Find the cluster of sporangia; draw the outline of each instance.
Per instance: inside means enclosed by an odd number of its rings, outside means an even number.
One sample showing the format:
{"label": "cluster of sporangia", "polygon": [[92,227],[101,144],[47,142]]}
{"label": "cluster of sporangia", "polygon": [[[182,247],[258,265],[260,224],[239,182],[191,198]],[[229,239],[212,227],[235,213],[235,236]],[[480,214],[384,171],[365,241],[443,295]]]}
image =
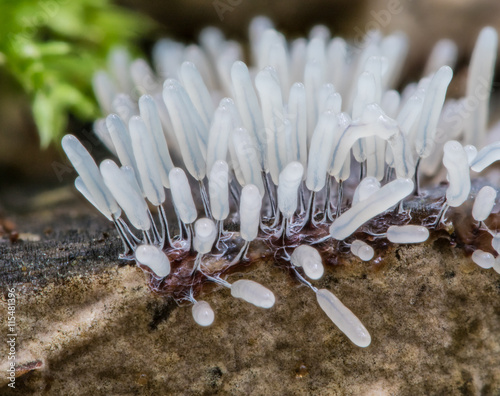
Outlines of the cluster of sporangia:
{"label": "cluster of sporangia", "polygon": [[[323,275],[322,253],[349,246],[352,254],[365,261],[372,260],[377,241],[384,240],[395,244],[422,243],[445,221],[447,209],[460,207],[471,195],[470,171],[480,172],[500,158],[500,142],[491,143],[478,151],[476,147],[487,143],[488,104],[497,50],[497,32],[488,26],[481,31],[471,58],[465,96],[444,101],[458,51],[454,42],[447,40],[438,41],[427,63],[423,78],[399,91],[392,89],[397,83],[408,49],[408,40],[401,32],[384,37],[377,30],[368,34],[361,48],[350,45],[340,37],[331,38],[328,28],[316,25],[307,38],[287,42],[267,18],[257,18],[250,25],[251,68],[242,62],[242,46],[226,39],[218,29],[208,28],[200,33],[200,45],[184,45],[168,39],[159,41],[152,51],[156,74],[144,59],[130,60],[128,54],[119,48],[110,55],[109,73],[99,71],[94,78],[94,91],[106,117],[95,122],[95,132],[121,163],[106,159],[98,166],[77,138],[67,134],[61,144],[77,171],[76,188],[115,225],[126,249],[121,258],[133,260],[148,274],[151,289],[193,302],[193,319],[202,326],[211,325],[215,314],[207,302],[195,300],[203,283],[214,282],[229,288],[233,296],[267,309],[275,305],[274,293],[258,283],[243,279],[230,284],[224,279],[242,263],[252,259],[255,250],[286,264],[300,281],[316,292],[317,301],[329,318],[358,346],[367,347],[372,337],[357,317],[328,290],[315,288],[305,277],[315,280]],[[476,194],[472,214],[477,228],[492,234],[492,249],[500,253],[500,234],[489,230],[484,223],[495,205],[496,189],[486,185]],[[435,190],[419,190],[418,175],[436,176],[446,169],[447,176],[446,197],[434,197]],[[471,257],[479,266],[500,271],[500,261],[490,253],[477,249]],[[427,213],[419,218],[416,201],[427,203]]]}

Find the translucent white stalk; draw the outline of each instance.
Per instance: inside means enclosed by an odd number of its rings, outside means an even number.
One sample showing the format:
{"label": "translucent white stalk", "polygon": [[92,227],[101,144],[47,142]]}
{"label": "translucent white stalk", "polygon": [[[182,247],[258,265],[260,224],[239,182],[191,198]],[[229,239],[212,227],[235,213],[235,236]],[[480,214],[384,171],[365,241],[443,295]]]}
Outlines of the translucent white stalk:
{"label": "translucent white stalk", "polygon": [[330,233],[332,237],[338,240],[343,240],[356,231],[359,227],[372,218],[387,210],[409,195],[414,190],[414,184],[412,180],[408,179],[397,179],[385,185],[379,190],[372,194],[368,199],[359,202],[344,213],[334,221],[330,228]]}
{"label": "translucent white stalk", "polygon": [[274,305],[275,301],[275,297],[273,293],[268,289],[256,282],[249,280],[242,279],[244,280],[239,280],[231,284],[231,294],[233,297],[240,298],[258,307],[265,308],[270,308]]}
{"label": "translucent white stalk", "polygon": [[144,193],[148,199],[153,205],[158,206],[164,202],[165,198],[165,193],[160,174],[158,170],[158,160],[154,144],[151,138],[148,130],[142,119],[138,116],[135,116],[130,119],[129,128],[134,155],[142,186]]}
{"label": "translucent white stalk", "polygon": [[429,231],[426,227],[422,226],[414,225],[406,225],[402,226],[390,226],[387,231],[387,238],[390,242],[402,244],[419,243],[423,242],[427,240],[429,236]]}
{"label": "translucent white stalk", "polygon": [[262,176],[262,169],[259,163],[259,157],[258,148],[256,147],[247,130],[243,128],[236,128],[232,134],[232,139],[236,155],[238,159],[238,165],[245,181],[244,185],[253,184],[259,189],[260,196],[264,196],[265,191]]}
{"label": "translucent white stalk", "polygon": [[321,256],[318,251],[314,248],[310,246],[306,245],[300,245],[295,248],[290,258],[292,264],[298,267],[302,267],[306,275],[311,279],[315,280],[319,279],[323,276],[324,272],[324,268]]}
{"label": "translucent white stalk", "polygon": [[86,189],[88,195],[92,197],[91,203],[97,208],[110,220],[113,214],[119,211],[118,205],[110,192],[106,186],[97,166],[94,160],[85,148],[75,136],[71,135],[65,135],[62,140],[62,146],[68,158],[81,178],[82,182]]}
{"label": "translucent white stalk", "polygon": [[217,236],[217,230],[215,224],[211,219],[206,218],[202,218],[197,220],[194,224],[194,228],[195,234],[193,242],[193,246],[195,251],[201,254],[205,254],[210,252]]}
{"label": "translucent white stalk", "polygon": [[139,100],[139,106],[141,117],[146,125],[152,139],[153,145],[155,152],[155,157],[157,161],[157,168],[160,175],[163,186],[169,188],[169,182],[168,175],[170,171],[174,166],[169,152],[167,142],[162,127],[156,104],[153,98],[148,95],[143,95]]}
{"label": "translucent white stalk", "polygon": [[351,244],[350,251],[351,249],[352,255],[353,254],[358,257],[363,261],[369,261],[373,258],[374,254],[374,249],[363,241],[359,240],[354,240]]}
{"label": "translucent white stalk", "polygon": [[256,86],[261,102],[261,106],[267,138],[267,161],[272,180],[276,186],[278,183],[279,173],[286,164],[287,152],[286,152],[284,120],[284,111],[282,98],[279,83],[277,80],[274,69],[270,67],[267,67],[258,73],[255,79]]}
{"label": "translucent white stalk", "polygon": [[259,159],[262,169],[267,170],[267,137],[265,131],[263,118],[256,93],[246,64],[240,61],[236,61],[231,68],[231,75],[233,86],[235,100],[243,125],[257,142],[259,149]]}
{"label": "translucent white stalk", "polygon": [[311,140],[307,170],[306,185],[310,191],[319,191],[325,186],[327,171],[331,161],[334,141],[335,141],[335,136],[338,132],[339,125],[336,115],[333,111],[327,111],[321,114]]}
{"label": "translucent white stalk", "polygon": [[460,206],[468,197],[471,188],[470,175],[467,154],[460,143],[452,140],[447,142],[444,146],[443,164],[446,168],[448,172],[448,177],[449,185],[446,192],[446,199],[449,206],[454,207]]}
{"label": "translucent white stalk", "polygon": [[289,163],[280,174],[278,186],[278,207],[285,218],[290,219],[297,209],[298,199],[298,189],[303,178],[304,168],[299,162],[294,161]]}
{"label": "translucent white stalk", "polygon": [[371,341],[371,337],[369,333],[358,318],[332,293],[325,289],[319,289],[316,293],[318,303],[322,309],[337,327],[356,345],[360,347],[366,347],[370,345]]}
{"label": "translucent white stalk", "polygon": [[222,221],[226,219],[229,214],[230,207],[229,206],[229,195],[228,186],[229,182],[228,165],[225,161],[219,160],[214,163],[214,164],[210,172],[209,183],[209,191],[211,210],[213,218],[216,220]]}
{"label": "translucent white stalk", "polygon": [[260,220],[260,214],[262,203],[262,198],[257,187],[253,185],[249,184],[242,188],[240,203],[240,232],[241,236],[245,241],[250,242],[256,238],[258,233]]}
{"label": "translucent white stalk", "polygon": [[215,317],[214,312],[209,304],[205,301],[196,301],[192,307],[192,312],[193,318],[197,324],[204,327],[209,326],[213,323]]}
{"label": "translucent white stalk", "polygon": [[453,72],[451,68],[447,66],[443,66],[435,73],[431,80],[427,89],[418,126],[416,133],[416,148],[418,155],[422,158],[427,157],[432,151],[436,129],[448,86],[453,76]]}
{"label": "translucent white stalk", "polygon": [[194,106],[202,120],[207,131],[209,128],[214,111],[214,107],[211,96],[200,73],[196,67],[192,62],[183,62],[179,71],[179,76]]}
{"label": "translucent white stalk", "polygon": [[478,146],[483,144],[487,128],[488,118],[488,108],[492,81],[494,72],[497,53],[498,41],[498,35],[496,31],[493,27],[486,27],[481,30],[475,45],[470,63],[466,92],[466,100],[472,107],[471,114],[464,118],[464,140],[466,144],[471,144]]}
{"label": "translucent white stalk", "polygon": [[181,220],[186,224],[191,224],[196,220],[197,212],[193,199],[189,183],[185,173],[181,168],[174,168],[170,171],[169,175],[172,197],[174,205]]}
{"label": "translucent white stalk", "polygon": [[104,181],[116,200],[127,216],[129,220],[136,229],[143,230],[147,230],[152,226],[147,211],[147,205],[141,194],[137,190],[124,175],[123,171],[118,167],[116,163],[111,160],[103,160],[100,165],[100,171]]}
{"label": "translucent white stalk", "polygon": [[169,275],[170,271],[170,264],[169,260],[167,256],[161,249],[157,247],[152,245],[148,245],[144,244],[137,247],[135,253],[135,257],[138,263],[151,269],[158,278],[163,278]]}
{"label": "translucent white stalk", "polygon": [[169,79],[164,82],[163,96],[173,127],[180,149],[184,163],[188,171],[195,179],[200,180],[204,178],[206,171],[206,165],[205,161],[207,138],[203,141],[203,136],[206,134],[204,125],[200,117],[194,108],[186,92],[179,82],[173,79]]}
{"label": "translucent white stalk", "polygon": [[477,221],[484,221],[490,214],[495,204],[497,193],[495,189],[490,186],[483,186],[480,190],[475,198],[472,213],[473,218]]}

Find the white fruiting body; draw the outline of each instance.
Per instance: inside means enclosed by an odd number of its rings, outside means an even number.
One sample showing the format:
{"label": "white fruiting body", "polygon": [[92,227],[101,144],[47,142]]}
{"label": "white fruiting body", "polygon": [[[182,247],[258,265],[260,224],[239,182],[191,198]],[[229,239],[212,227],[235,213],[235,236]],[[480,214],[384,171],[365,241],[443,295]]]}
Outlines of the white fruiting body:
{"label": "white fruiting body", "polygon": [[[409,43],[401,32],[385,37],[379,32],[366,38],[362,51],[353,51],[349,43],[338,37],[330,38],[327,28],[315,29],[309,40],[302,38],[288,43],[267,18],[255,18],[250,27],[250,49],[254,64],[242,62],[242,45],[226,39],[215,27],[202,30],[199,46],[187,46],[164,38],[153,48],[153,62],[157,75],[144,59],[133,60],[120,49],[110,55],[110,74],[97,72],[92,84],[105,118],[95,121],[94,131],[121,163],[105,160],[99,168],[81,143],[72,134],[63,138],[62,146],[79,175],[74,186],[116,226],[125,246],[124,258],[133,259],[153,272],[156,277],[170,279],[169,253],[189,262],[191,281],[204,277],[230,288],[232,295],[266,309],[275,305],[274,293],[254,281],[241,280],[228,284],[210,264],[211,251],[230,248],[233,260],[217,267],[227,269],[241,261],[253,260],[249,243],[258,240],[280,245],[275,258],[286,261],[301,282],[311,287],[325,313],[357,346],[368,347],[372,338],[358,319],[330,291],[316,289],[301,273],[316,281],[325,273],[321,252],[330,246],[347,248],[362,260],[371,261],[376,251],[362,239],[386,238],[393,243],[424,243],[429,237],[429,228],[438,227],[448,207],[456,208],[468,200],[471,189],[469,168],[478,173],[500,158],[499,141],[482,148],[487,120],[487,108],[497,48],[497,34],[492,27],[482,30],[472,57],[465,99],[445,100],[457,54],[455,43],[445,39],[435,46],[422,79],[407,86],[401,93],[395,91]],[[445,202],[433,225],[411,224],[411,210],[404,206],[413,192],[418,196],[419,167],[428,176],[437,175],[443,164],[447,171],[448,183]],[[496,191],[488,186],[478,193],[472,214],[482,228],[494,205]],[[458,129],[448,121],[463,110],[465,100],[475,96],[479,87],[488,91]],[[214,312],[206,302],[196,301],[190,288],[194,321],[205,327],[213,322]],[[380,235],[372,233],[369,227],[383,217],[391,218],[389,209],[408,216],[410,224],[387,224]],[[472,259],[481,266],[498,270],[498,258],[477,249]],[[177,236],[170,238],[169,216],[178,218]],[[500,250],[500,240],[493,231],[492,249]],[[147,201],[153,205],[158,218],[149,210]],[[321,238],[309,229],[321,228]],[[239,223],[239,227],[227,227],[228,222]],[[198,253],[193,267],[191,263],[194,251]],[[240,252],[234,256],[234,245],[239,245]],[[138,237],[128,224],[141,231]],[[176,276],[182,276],[182,270],[176,267]],[[122,220],[122,209],[129,221]]]}

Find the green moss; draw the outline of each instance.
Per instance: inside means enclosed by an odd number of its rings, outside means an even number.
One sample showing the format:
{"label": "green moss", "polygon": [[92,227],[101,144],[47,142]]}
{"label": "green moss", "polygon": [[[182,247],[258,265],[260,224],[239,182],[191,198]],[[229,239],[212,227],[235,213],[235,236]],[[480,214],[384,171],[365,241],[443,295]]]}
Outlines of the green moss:
{"label": "green moss", "polygon": [[104,65],[106,54],[112,46],[123,45],[133,53],[138,51],[130,43],[145,33],[152,24],[150,20],[138,14],[111,4],[108,0],[0,0],[0,73],[6,73],[14,78],[31,101],[34,119],[39,131],[41,146],[46,147],[53,141],[59,140],[66,126],[69,112],[83,120],[93,120],[98,114],[98,109],[92,94],[90,84],[93,72]]}

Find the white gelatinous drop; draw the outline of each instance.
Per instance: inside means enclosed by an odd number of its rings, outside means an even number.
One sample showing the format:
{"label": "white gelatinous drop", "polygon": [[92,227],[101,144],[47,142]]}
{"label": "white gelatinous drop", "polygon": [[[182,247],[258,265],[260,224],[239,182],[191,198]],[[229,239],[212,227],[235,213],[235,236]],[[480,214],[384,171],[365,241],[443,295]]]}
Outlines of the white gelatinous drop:
{"label": "white gelatinous drop", "polygon": [[328,110],[322,113],[319,118],[317,125],[312,136],[310,145],[307,170],[306,185],[310,191],[318,192],[325,186],[327,171],[331,161],[334,141],[339,128],[338,118],[333,111]]}
{"label": "white gelatinous drop", "polygon": [[141,116],[149,131],[153,140],[157,163],[158,163],[157,167],[164,187],[169,188],[168,172],[174,167],[168,148],[167,141],[166,141],[156,103],[152,97],[148,95],[143,95],[139,100],[139,107]]}
{"label": "white gelatinous drop", "polygon": [[177,80],[171,79],[165,80],[163,91],[163,98],[168,111],[181,152],[184,163],[189,173],[197,180],[202,180],[206,173],[206,166],[205,159],[208,136],[208,131],[188,96],[185,90]]}
{"label": "white gelatinous drop", "polygon": [[258,148],[254,143],[248,131],[244,128],[236,128],[232,133],[232,138],[234,150],[237,158],[237,164],[234,164],[234,167],[239,166],[241,174],[242,173],[245,184],[252,184],[258,187],[260,195],[263,196],[265,192],[262,176],[262,169],[259,162],[259,152]]}
{"label": "white gelatinous drop", "polygon": [[321,257],[318,251],[314,248],[310,246],[306,245],[300,245],[295,248],[290,258],[292,264],[299,267],[303,268],[306,275],[310,278],[315,280],[319,279],[323,276],[324,272],[324,268]]}
{"label": "white gelatinous drop", "polygon": [[244,126],[256,140],[259,148],[259,159],[262,169],[267,170],[267,140],[264,127],[264,123],[257,96],[246,64],[240,61],[236,61],[231,68],[231,76],[233,85],[235,101]]}
{"label": "white gelatinous drop", "polygon": [[75,136],[71,135],[65,135],[62,140],[62,147],[77,172],[80,176],[85,187],[92,199],[91,203],[103,213],[107,218],[111,220],[113,214],[119,211],[118,205],[113,196],[106,186],[97,166],[94,160],[85,148]]}
{"label": "white gelatinous drop", "polygon": [[459,207],[468,197],[471,187],[469,167],[467,155],[461,144],[457,141],[451,140],[445,143],[444,148],[443,164],[446,168],[448,172],[448,177],[449,185],[446,192],[447,203],[452,207]]}
{"label": "white gelatinous drop", "polygon": [[352,207],[359,202],[364,200],[370,197],[370,196],[381,188],[380,182],[374,177],[369,176],[362,179],[356,188],[354,192],[352,202]]}
{"label": "white gelatinous drop", "polygon": [[497,53],[498,41],[498,35],[496,31],[493,27],[485,27],[481,31],[476,42],[471,58],[466,90],[466,102],[472,110],[464,120],[464,140],[466,144],[473,144],[477,146],[484,144],[484,138],[487,130],[489,101],[491,93],[491,86],[494,72]]}
{"label": "white gelatinous drop", "polygon": [[332,237],[338,240],[343,240],[349,236],[359,228],[363,224],[375,216],[387,210],[409,195],[414,190],[414,184],[412,180],[408,179],[397,179],[385,185],[379,190],[373,193],[369,198],[364,201],[359,202],[344,213],[334,221],[330,228],[330,233]]}
{"label": "white gelatinous drop", "polygon": [[366,347],[370,345],[371,341],[371,336],[359,319],[332,293],[324,288],[317,291],[316,295],[318,303],[322,309],[337,327],[356,345],[360,347]]}
{"label": "white gelatinous drop", "polygon": [[198,325],[203,326],[209,326],[213,323],[214,319],[214,312],[209,304],[205,301],[196,301],[192,307],[192,312],[193,318]]}
{"label": "white gelatinous drop", "polygon": [[493,208],[497,194],[496,190],[489,186],[485,186],[480,189],[477,195],[474,202],[472,213],[473,218],[477,221],[484,221],[490,214]]}
{"label": "white gelatinous drop", "polygon": [[406,225],[402,226],[390,226],[387,231],[387,238],[390,242],[402,244],[419,243],[423,242],[427,240],[429,236],[429,231],[426,227],[422,226],[414,225]]}
{"label": "white gelatinous drop", "polygon": [[113,160],[103,160],[100,165],[100,170],[105,183],[123,210],[134,227],[141,230],[147,230],[152,226],[147,211],[147,204],[135,186],[131,183],[129,178],[125,177],[124,173]]}
{"label": "white gelatinous drop", "polygon": [[479,151],[474,159],[471,164],[471,169],[476,172],[480,172],[493,163],[500,160],[500,142],[494,142],[484,147]]}
{"label": "white gelatinous drop", "polygon": [[363,241],[359,240],[354,240],[351,244],[351,245],[350,249],[353,254],[358,257],[362,260],[365,261],[369,261],[373,258],[374,254],[374,249]]}
{"label": "white gelatinous drop", "polygon": [[416,133],[416,148],[418,155],[422,158],[429,156],[434,145],[437,123],[442,109],[447,89],[453,75],[452,69],[448,66],[442,66],[434,75],[431,80],[427,89],[418,126]]}
{"label": "white gelatinous drop", "polygon": [[148,199],[153,205],[158,206],[164,202],[165,198],[165,193],[158,167],[158,161],[155,146],[144,122],[139,116],[133,116],[129,122],[129,127],[135,160],[144,193]]}
{"label": "white gelatinous drop", "polygon": [[213,220],[206,218],[200,218],[195,222],[194,226],[195,234],[193,244],[194,249],[199,253],[205,254],[210,252],[217,236],[217,230]]}
{"label": "white gelatinous drop", "polygon": [[244,280],[239,280],[231,284],[231,294],[233,297],[240,298],[258,307],[266,308],[270,308],[274,305],[275,301],[275,297],[273,293],[268,289],[262,285],[256,282],[250,280],[246,280],[242,279]]}
{"label": "white gelatinous drop", "polygon": [[193,199],[190,186],[185,173],[181,168],[173,168],[169,174],[170,183],[173,202],[180,218],[186,224],[191,224],[196,220],[197,212]]}
{"label": "white gelatinous drop", "polygon": [[253,240],[257,237],[260,220],[260,214],[262,203],[262,197],[259,192],[258,188],[255,185],[249,184],[242,188],[240,203],[240,232],[241,236],[245,241],[249,242]]}
{"label": "white gelatinous drop", "polygon": [[481,250],[475,250],[472,255],[472,260],[479,266],[485,269],[488,269],[493,267],[495,263],[495,259],[493,255],[491,253],[485,252]]}
{"label": "white gelatinous drop", "polygon": [[498,233],[494,235],[491,242],[492,246],[495,250],[496,252],[500,254],[500,233]]}
{"label": "white gelatinous drop", "polygon": [[143,244],[143,245],[138,246],[135,252],[135,257],[138,263],[142,265],[146,266],[152,270],[157,277],[162,278],[166,277],[170,272],[170,262],[167,256],[161,249],[156,246],[152,245]]}
{"label": "white gelatinous drop", "polygon": [[228,165],[225,161],[219,160],[214,163],[214,164],[210,172],[209,183],[209,193],[212,216],[216,220],[222,221],[228,217],[230,208],[229,205],[229,191],[228,186],[229,182]]}
{"label": "white gelatinous drop", "polygon": [[300,162],[295,161],[288,164],[279,175],[278,192],[278,206],[284,217],[290,219],[297,209],[298,197],[298,189],[303,178],[304,168]]}

